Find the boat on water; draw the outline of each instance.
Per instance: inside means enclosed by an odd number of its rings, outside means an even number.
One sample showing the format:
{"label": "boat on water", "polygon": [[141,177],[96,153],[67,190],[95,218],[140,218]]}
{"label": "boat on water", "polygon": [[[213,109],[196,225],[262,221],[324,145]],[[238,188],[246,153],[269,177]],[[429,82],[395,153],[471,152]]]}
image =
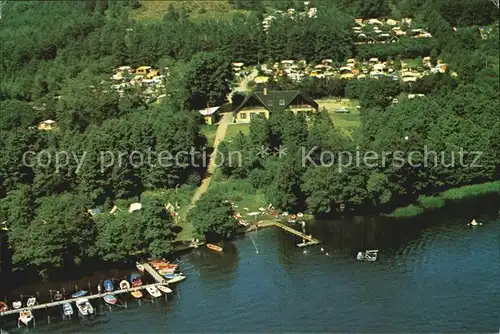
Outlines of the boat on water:
{"label": "boat on water", "polygon": [[113,305],[117,304],[118,300],[115,295],[110,294],[103,296],[104,301],[108,304]]}
{"label": "boat on water", "polygon": [[154,286],[150,286],[146,287],[146,289],[151,296],[156,298],[161,296],[161,292]]}
{"label": "boat on water", "polygon": [[71,295],[72,298],[77,298],[82,297],[88,294],[88,291],[82,290],[76,292]]}
{"label": "boat on water", "polygon": [[8,307],[7,303],[0,301],[0,312],[3,312],[8,310]]}
{"label": "boat on water", "polygon": [[57,301],[62,300],[63,298],[63,296],[58,290],[55,295],[53,297],[54,300]]}
{"label": "boat on water", "polygon": [[158,271],[160,275],[174,274],[176,270],[176,268],[168,268],[166,269],[162,269]]}
{"label": "boat on water", "polygon": [[27,307],[33,307],[36,303],[36,298],[34,297],[32,297],[28,299],[27,302]]}
{"label": "boat on water", "polygon": [[94,314],[94,310],[92,306],[87,298],[78,298],[75,303],[80,315],[84,317],[90,316]]}
{"label": "boat on water", "polygon": [[217,252],[222,252],[223,250],[224,249],[216,245],[212,244],[208,244],[205,246],[210,249]]}
{"label": "boat on water", "polygon": [[131,294],[133,297],[138,299],[143,297],[143,295],[141,291],[139,290],[135,290],[137,291],[132,291]]}
{"label": "boat on water", "polygon": [[27,310],[22,310],[19,315],[18,321],[23,324],[27,327],[29,327],[33,324],[34,320],[31,310],[25,309]]}
{"label": "boat on water", "polygon": [[120,281],[119,285],[121,290],[125,289],[129,289],[130,287],[130,283],[128,281],[124,280]]}
{"label": "boat on water", "polygon": [[108,292],[112,291],[114,290],[114,286],[111,280],[104,280],[103,285],[105,291]]}
{"label": "boat on water", "polygon": [[162,285],[158,285],[157,288],[159,290],[162,292],[167,293],[171,293],[173,292],[169,287]]}
{"label": "boat on water", "polygon": [[176,269],[178,268],[178,264],[164,263],[165,264],[160,264],[154,265],[155,268],[159,270],[168,269]]}
{"label": "boat on water", "polygon": [[73,307],[72,307],[71,303],[65,303],[61,305],[63,314],[66,318],[71,318],[74,313]]}
{"label": "boat on water", "polygon": [[143,265],[138,262],[136,262],[136,267],[139,271],[144,272],[144,270],[145,270]]}
{"label": "boat on water", "polygon": [[373,262],[377,260],[378,252],[378,250],[367,250],[364,252],[358,252],[356,259],[359,261],[362,261]]}
{"label": "boat on water", "polygon": [[133,287],[137,287],[142,285],[142,281],[139,274],[133,273],[130,277],[131,286]]}
{"label": "boat on water", "polygon": [[186,277],[181,275],[180,276],[176,276],[167,280],[168,285],[169,284],[172,284],[177,283],[184,280]]}
{"label": "boat on water", "polygon": [[13,308],[16,309],[17,309],[21,308],[22,304],[22,302],[20,301],[14,301],[12,304]]}

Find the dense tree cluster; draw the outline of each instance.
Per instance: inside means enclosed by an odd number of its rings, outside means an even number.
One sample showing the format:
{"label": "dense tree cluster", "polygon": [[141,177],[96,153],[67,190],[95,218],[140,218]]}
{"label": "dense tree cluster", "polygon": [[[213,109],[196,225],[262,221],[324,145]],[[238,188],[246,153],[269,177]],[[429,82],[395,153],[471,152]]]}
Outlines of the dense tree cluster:
{"label": "dense tree cluster", "polygon": [[[248,136],[238,135],[229,143],[221,144],[220,151],[227,154],[232,150],[246,152],[240,165],[222,164],[221,170],[226,177],[248,178],[255,187],[264,189],[275,207],[309,209],[319,213],[337,212],[344,203],[346,210],[382,210],[415,197],[418,193],[429,193],[446,187],[490,180],[498,173],[498,49],[498,27],[484,40],[475,25],[491,24],[497,14],[487,0],[453,1],[311,1],[309,6],[318,8],[315,17],[297,14],[306,12],[303,1],[230,1],[235,10],[222,18],[194,19],[186,10],[169,8],[161,21],[136,22],[129,17],[140,1],[91,0],[74,2],[8,2],[2,5],[0,81],[0,202],[1,222],[6,221],[15,267],[57,267],[97,257],[111,261],[139,256],[161,256],[171,251],[172,223],[161,202],[143,196],[145,190],[174,187],[199,180],[200,171],[192,165],[200,160],[183,152],[202,149],[205,140],[200,133],[200,116],[192,110],[225,103],[231,84],[230,62],[239,61],[251,64],[290,58],[317,62],[328,57],[339,63],[350,57],[416,57],[431,54],[446,61],[459,75],[457,80],[438,75],[426,77],[408,87],[389,80],[309,80],[299,86],[316,98],[331,95],[359,98],[362,109],[362,127],[352,138],[343,137],[326,114],[295,116],[287,111],[273,113],[270,120],[254,119]],[[313,167],[311,161],[304,165],[301,150],[316,148],[311,157],[319,160],[322,152],[342,150],[356,155],[356,150],[421,150],[423,146],[454,153],[460,148],[483,151],[482,168],[436,168],[432,169],[350,166],[339,168]],[[396,44],[354,45],[350,37],[354,17],[387,17],[399,11],[399,15],[411,15],[428,26],[435,39],[422,40],[403,38]],[[136,89],[126,89],[119,95],[108,80],[115,67],[148,65],[169,71],[164,102],[153,107]],[[218,193],[203,196],[191,216],[198,233],[214,238],[231,236],[235,225],[231,209]],[[87,210],[99,205],[106,212],[121,200],[123,211],[132,202],[144,203],[141,211],[89,216]],[[428,94],[427,98],[390,104],[391,99],[402,91]],[[37,123],[49,119],[57,120],[54,131],[37,131]],[[296,8],[296,15],[275,15],[274,9],[284,10]],[[256,155],[264,145],[270,147],[271,156]],[[262,20],[270,14],[276,16],[265,30]],[[177,158],[176,162],[157,156],[165,151]],[[297,88],[293,83],[283,81],[276,84],[282,88]],[[276,153],[286,146],[286,157]],[[215,216],[205,215],[210,206]],[[34,153],[27,162],[25,152]]]}

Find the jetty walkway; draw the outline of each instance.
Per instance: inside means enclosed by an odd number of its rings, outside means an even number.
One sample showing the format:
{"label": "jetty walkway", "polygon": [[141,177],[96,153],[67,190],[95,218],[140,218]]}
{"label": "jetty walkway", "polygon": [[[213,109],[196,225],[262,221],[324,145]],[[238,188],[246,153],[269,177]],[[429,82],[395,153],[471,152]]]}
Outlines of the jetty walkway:
{"label": "jetty walkway", "polygon": [[147,272],[155,279],[156,283],[138,286],[125,289],[120,289],[107,292],[89,295],[75,298],[65,299],[57,301],[35,305],[31,307],[22,307],[18,309],[14,309],[0,312],[0,316],[5,316],[15,314],[27,309],[32,310],[45,309],[62,305],[66,303],[72,303],[79,299],[84,298],[89,300],[101,298],[105,296],[110,294],[114,295],[118,295],[135,291],[146,289],[149,287],[156,287],[162,285],[169,286],[164,277],[163,277],[153,268],[147,263],[143,263],[142,265]]}
{"label": "jetty walkway", "polygon": [[277,221],[269,220],[264,220],[262,221],[257,222],[256,227],[255,229],[261,227],[266,227],[275,226],[280,228],[284,230],[301,238],[302,238],[303,242],[296,245],[299,247],[303,247],[320,244],[321,242],[310,235],[306,235],[306,234],[292,228]]}

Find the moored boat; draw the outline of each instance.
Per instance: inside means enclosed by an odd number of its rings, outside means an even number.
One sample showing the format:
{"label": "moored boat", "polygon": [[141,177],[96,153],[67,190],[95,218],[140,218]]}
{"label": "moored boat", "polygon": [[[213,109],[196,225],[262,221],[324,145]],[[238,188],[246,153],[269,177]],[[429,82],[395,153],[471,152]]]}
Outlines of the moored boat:
{"label": "moored boat", "polygon": [[104,280],[103,285],[105,291],[108,292],[113,291],[114,289],[114,287],[112,281],[108,279],[109,280]]}
{"label": "moored boat", "polygon": [[63,298],[63,296],[58,290],[55,295],[53,297],[54,300],[57,301],[62,300]]}
{"label": "moored boat", "polygon": [[133,287],[137,287],[142,285],[142,282],[139,274],[133,273],[130,277],[131,286]]}
{"label": "moored boat", "polygon": [[138,262],[136,262],[136,267],[139,271],[144,272],[144,266]]}
{"label": "moored boat", "polygon": [[154,297],[159,297],[161,296],[161,292],[154,286],[148,286],[146,289],[151,296]]}
{"label": "moored boat", "polygon": [[183,276],[179,275],[181,276],[176,276],[172,278],[167,280],[168,285],[169,284],[172,284],[182,281],[187,277]]}
{"label": "moored boat", "polygon": [[8,305],[4,302],[0,301],[0,312],[3,312],[8,310]]}
{"label": "moored boat", "polygon": [[70,303],[65,303],[61,305],[62,309],[62,310],[65,317],[69,318],[73,315],[74,311],[73,308]]}
{"label": "moored boat", "polygon": [[22,323],[27,327],[31,326],[34,321],[34,318],[32,314],[31,310],[26,309],[26,310],[21,311],[19,315],[18,321]]}
{"label": "moored boat", "polygon": [[167,293],[171,293],[173,292],[169,287],[162,285],[158,285],[157,288],[159,290],[162,292]]}
{"label": "moored boat", "polygon": [[76,298],[82,297],[88,294],[88,291],[83,290],[79,290],[81,291],[78,291],[72,294],[71,297]]}
{"label": "moored boat", "polygon": [[28,299],[27,302],[27,307],[31,307],[35,305],[36,303],[36,298],[34,297],[32,297]]}
{"label": "moored boat", "polygon": [[124,280],[122,280],[122,282],[121,280],[119,284],[120,288],[121,289],[129,289],[130,287],[130,283],[128,281]]}
{"label": "moored boat", "polygon": [[84,317],[90,316],[94,314],[94,310],[92,306],[87,298],[78,298],[75,303],[80,315]]}
{"label": "moored boat", "polygon": [[103,296],[104,301],[108,304],[113,305],[117,304],[118,300],[115,295],[110,294]]}
{"label": "moored boat", "polygon": [[22,302],[20,301],[14,301],[12,304],[13,308],[16,309],[17,309],[21,308],[22,304]]}
{"label": "moored boat", "polygon": [[160,275],[174,274],[176,270],[176,268],[168,268],[166,269],[162,269],[158,271]]}
{"label": "moored boat", "polygon": [[378,250],[367,250],[364,252],[358,252],[356,258],[358,261],[362,261],[373,262],[377,260],[378,252]]}
{"label": "moored boat", "polygon": [[207,247],[208,248],[214,251],[220,252],[224,251],[222,250],[224,249],[216,245],[212,244],[208,244],[206,245]]}
{"label": "moored boat", "polygon": [[138,299],[143,297],[143,295],[141,291],[139,290],[135,290],[137,291],[132,291],[131,294],[133,297]]}

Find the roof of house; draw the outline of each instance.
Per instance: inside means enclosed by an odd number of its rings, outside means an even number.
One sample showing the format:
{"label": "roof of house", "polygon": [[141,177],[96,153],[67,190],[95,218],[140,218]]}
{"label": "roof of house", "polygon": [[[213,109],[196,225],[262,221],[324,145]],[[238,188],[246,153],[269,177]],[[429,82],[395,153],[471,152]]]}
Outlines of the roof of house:
{"label": "roof of house", "polygon": [[200,114],[204,116],[208,116],[212,115],[218,111],[221,107],[219,106],[215,107],[206,108],[198,111]]}
{"label": "roof of house", "polygon": [[235,109],[235,113],[239,111],[247,105],[248,101],[253,100],[255,101],[263,107],[270,111],[275,111],[281,109],[285,109],[289,107],[295,99],[299,97],[305,102],[311,106],[316,109],[319,107],[317,103],[305,93],[295,90],[288,90],[286,91],[280,91],[256,92],[246,97],[242,103]]}

